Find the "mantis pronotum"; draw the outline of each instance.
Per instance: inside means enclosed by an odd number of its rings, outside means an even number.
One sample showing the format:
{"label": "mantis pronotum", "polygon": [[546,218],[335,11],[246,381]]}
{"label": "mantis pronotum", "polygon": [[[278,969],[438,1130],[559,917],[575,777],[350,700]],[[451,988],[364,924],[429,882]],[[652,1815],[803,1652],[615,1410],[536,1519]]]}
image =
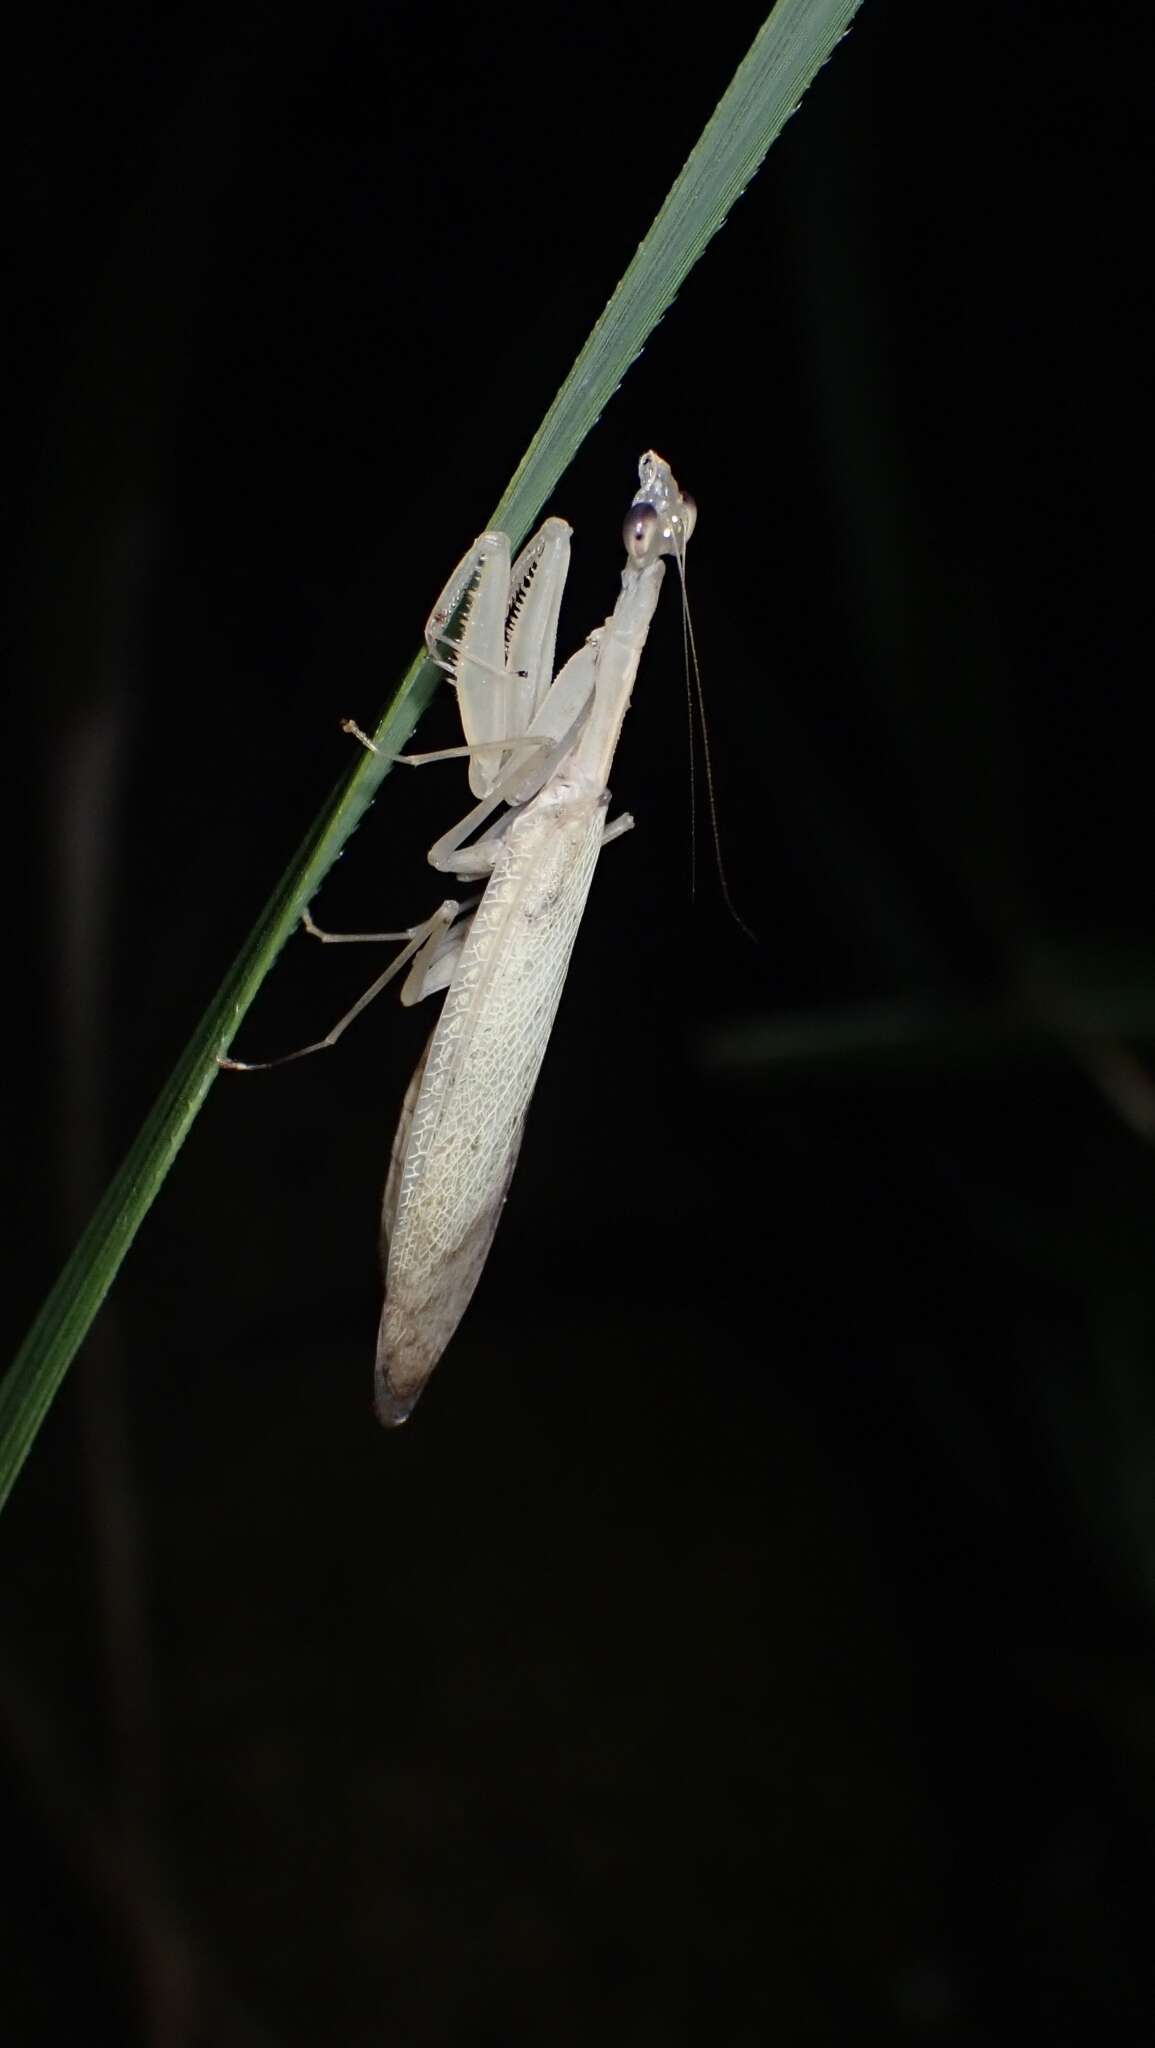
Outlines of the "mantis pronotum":
{"label": "mantis pronotum", "polygon": [[[447,988],[446,1001],[403,1104],[385,1192],[382,1229],[386,1289],[377,1347],[376,1404],[381,1421],[391,1426],[406,1420],[454,1332],[478,1282],[499,1220],[598,855],[605,843],[632,825],[626,814],[607,828],[608,776],[664,574],[664,555],[682,557],[697,514],[661,458],[651,452],[641,458],[639,487],[623,526],[627,557],[615,610],[553,679],[554,647],[571,530],[562,519],[548,518],[511,567],[507,536],[482,534],[449,579],[426,626],[426,644],[455,682],[467,745],[475,809],[430,849],[431,864],[460,878],[489,877],[474,907],[446,901],[427,923],[406,934],[403,952],[325,1043],[330,1043],[381,986],[410,961],[403,1002]],[[460,610],[465,621],[455,641],[444,630]]]}

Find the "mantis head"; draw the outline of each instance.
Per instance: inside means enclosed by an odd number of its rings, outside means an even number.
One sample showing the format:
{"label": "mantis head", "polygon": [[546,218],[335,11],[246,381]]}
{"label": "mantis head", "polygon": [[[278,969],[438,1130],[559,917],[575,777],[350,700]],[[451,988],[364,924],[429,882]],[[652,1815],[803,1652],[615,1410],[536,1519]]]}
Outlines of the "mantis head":
{"label": "mantis head", "polygon": [[681,492],[666,462],[652,450],[642,456],[639,465],[639,487],[623,526],[623,538],[631,563],[637,568],[643,568],[665,555],[673,555],[681,561],[696,522],[697,510],[693,498]]}

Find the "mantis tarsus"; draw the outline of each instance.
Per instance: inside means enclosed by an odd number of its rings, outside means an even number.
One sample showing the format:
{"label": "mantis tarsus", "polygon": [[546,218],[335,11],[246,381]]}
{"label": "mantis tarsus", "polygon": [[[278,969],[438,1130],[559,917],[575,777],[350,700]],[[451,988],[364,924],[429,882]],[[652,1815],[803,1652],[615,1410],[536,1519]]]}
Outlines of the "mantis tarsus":
{"label": "mantis tarsus", "polygon": [[[330,1043],[383,984],[410,962],[401,1000],[411,1003],[446,988],[446,1001],[402,1106],[385,1192],[382,1231],[386,1287],[376,1357],[376,1407],[382,1422],[393,1426],[407,1419],[454,1332],[478,1282],[499,1221],[598,855],[608,839],[631,827],[628,815],[607,827],[609,773],[664,574],[664,556],[682,557],[697,514],[660,457],[650,451],[640,459],[639,486],[623,526],[627,555],[619,598],[609,618],[553,678],[557,621],[568,562],[570,527],[550,517],[511,566],[507,536],[483,533],[453,572],[426,625],[426,644],[455,682],[466,745],[476,806],[428,855],[434,867],[463,879],[488,877],[475,906],[446,901],[426,924],[402,935],[409,943],[325,1043]],[[464,622],[455,641],[445,631],[460,611]]]}

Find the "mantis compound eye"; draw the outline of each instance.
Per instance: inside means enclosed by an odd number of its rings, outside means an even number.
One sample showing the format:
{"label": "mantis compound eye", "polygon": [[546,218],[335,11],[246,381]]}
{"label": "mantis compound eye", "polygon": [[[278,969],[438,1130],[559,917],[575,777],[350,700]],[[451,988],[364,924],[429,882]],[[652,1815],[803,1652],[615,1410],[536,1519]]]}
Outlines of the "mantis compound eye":
{"label": "mantis compound eye", "polygon": [[697,514],[696,501],[684,491],[681,495],[681,516],[671,522],[680,548],[684,547],[693,533],[696,524]]}
{"label": "mantis compound eye", "polygon": [[661,521],[653,505],[643,501],[632,504],[623,526],[623,540],[631,560],[640,566],[652,559],[662,550],[654,544],[661,539]]}

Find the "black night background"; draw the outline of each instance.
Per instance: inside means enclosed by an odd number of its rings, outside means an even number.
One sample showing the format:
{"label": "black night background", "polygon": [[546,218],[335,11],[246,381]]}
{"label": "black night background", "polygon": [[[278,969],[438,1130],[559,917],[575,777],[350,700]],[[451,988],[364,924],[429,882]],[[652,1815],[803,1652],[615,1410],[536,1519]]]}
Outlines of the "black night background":
{"label": "black night background", "polygon": [[[727,878],[757,946],[723,909],[699,778],[694,887],[680,622],[671,584],[645,655],[612,782],[638,826],[600,865],[503,1224],[475,1302],[410,1425],[388,1436],[370,1411],[380,1193],[397,1108],[431,1020],[386,998],[327,1056],[214,1088],[24,1469],[0,1531],[4,1897],[0,2035],[15,2048],[103,2038],[154,2048],[840,2043],[860,2035],[935,2046],[1150,2038],[1155,1762],[1155,894],[1150,822],[1151,17],[1137,7],[868,0],[556,491],[575,540],[560,641],[567,654],[613,604],[638,452],[655,445],[700,505],[689,568]],[[8,1358],[289,857],[351,760],[341,717],[376,721],[449,568],[479,528],[759,24],[762,10],[400,8],[129,8],[37,11],[10,52],[5,497]],[[407,925],[447,893],[423,854],[466,804],[455,763],[390,777],[316,905],[333,928]],[[292,940],[237,1040],[253,1058],[317,1037],[373,976],[373,958]],[[454,703],[440,691],[419,744],[453,744]]]}

